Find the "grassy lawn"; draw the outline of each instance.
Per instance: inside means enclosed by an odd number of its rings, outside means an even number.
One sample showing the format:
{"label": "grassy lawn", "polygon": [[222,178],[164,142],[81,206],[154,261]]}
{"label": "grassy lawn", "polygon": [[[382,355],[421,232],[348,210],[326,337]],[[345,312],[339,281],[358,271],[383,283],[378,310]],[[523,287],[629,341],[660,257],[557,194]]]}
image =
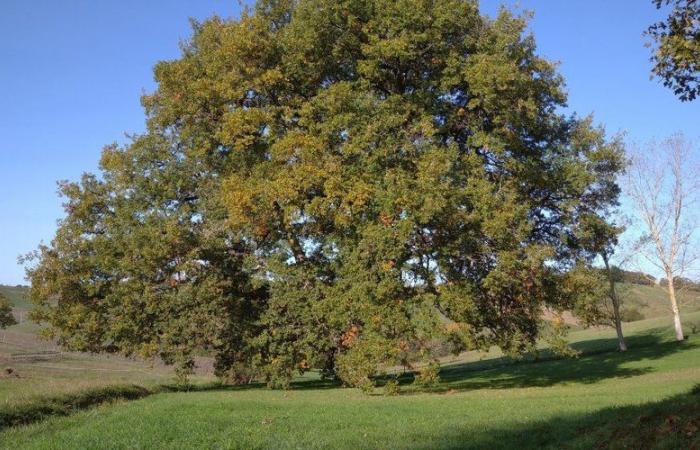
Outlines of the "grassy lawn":
{"label": "grassy lawn", "polygon": [[[441,384],[428,392],[405,385],[398,397],[383,397],[381,387],[371,396],[311,379],[298,382],[291,391],[272,391],[257,387],[234,388],[158,394],[139,400],[106,405],[27,426],[8,429],[0,434],[0,446],[7,448],[132,448],[155,449],[197,448],[510,448],[550,448],[633,447],[685,448],[700,444],[700,394],[690,395],[689,391],[700,381],[700,334],[692,334],[685,343],[673,343],[667,319],[655,319],[627,324],[630,351],[625,354],[608,351],[615,347],[612,330],[589,330],[573,333],[574,345],[585,353],[578,359],[544,360],[513,363],[497,357],[479,361],[473,354],[443,368]],[[686,314],[686,322],[700,322],[700,313]]]}

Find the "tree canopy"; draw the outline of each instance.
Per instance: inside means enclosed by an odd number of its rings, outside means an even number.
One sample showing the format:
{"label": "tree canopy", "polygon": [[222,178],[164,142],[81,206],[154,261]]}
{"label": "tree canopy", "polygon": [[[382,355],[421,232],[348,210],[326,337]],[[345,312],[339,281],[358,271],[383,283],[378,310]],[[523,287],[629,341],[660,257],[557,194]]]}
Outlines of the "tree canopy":
{"label": "tree canopy", "polygon": [[193,35],[178,59],[156,64],[157,91],[143,97],[148,128],[125,146],[106,146],[101,159],[101,172],[61,186],[66,212],[53,242],[38,249],[29,272],[35,319],[50,323],[50,332],[69,348],[160,357],[187,373],[199,351],[215,355],[217,374],[236,382],[262,375],[273,386],[285,386],[295,372],[316,368],[351,385],[363,386],[380,365],[397,363],[412,344],[427,351],[427,340],[439,336],[458,342],[458,348],[485,348],[494,344],[513,354],[531,348],[538,336],[543,307],[564,308],[573,300],[563,281],[569,268],[587,257],[585,227],[617,201],[616,176],[625,163],[620,144],[586,119],[560,113],[566,102],[563,80],[553,64],[537,55],[534,38],[526,32],[527,19],[503,9],[494,19],[481,15],[474,0],[262,0],[235,21],[215,17],[193,25]]}
{"label": "tree canopy", "polygon": [[652,73],[662,79],[665,86],[671,89],[683,101],[693,101],[700,92],[700,4],[695,0],[652,0],[658,10],[666,5],[671,8],[668,16],[665,20],[654,23],[647,29],[646,34],[653,39],[653,48],[652,61],[654,65]]}
{"label": "tree canopy", "polygon": [[8,299],[0,292],[0,329],[4,329],[17,323],[12,313],[12,308],[10,303]]}

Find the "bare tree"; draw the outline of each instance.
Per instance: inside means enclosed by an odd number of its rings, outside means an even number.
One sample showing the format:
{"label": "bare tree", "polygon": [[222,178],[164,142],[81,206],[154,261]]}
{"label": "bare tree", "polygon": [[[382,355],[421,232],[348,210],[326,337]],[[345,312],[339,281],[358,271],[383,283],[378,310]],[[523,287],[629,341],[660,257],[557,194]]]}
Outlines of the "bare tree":
{"label": "bare tree", "polygon": [[668,281],[667,290],[675,328],[676,340],[684,340],[674,279],[682,276],[692,269],[698,256],[693,239],[699,224],[695,215],[694,207],[698,200],[700,172],[692,144],[681,135],[677,134],[659,144],[650,144],[643,153],[638,151],[632,158],[627,178],[627,194],[631,200],[636,213],[644,228],[644,234],[640,242],[640,254],[664,274]]}

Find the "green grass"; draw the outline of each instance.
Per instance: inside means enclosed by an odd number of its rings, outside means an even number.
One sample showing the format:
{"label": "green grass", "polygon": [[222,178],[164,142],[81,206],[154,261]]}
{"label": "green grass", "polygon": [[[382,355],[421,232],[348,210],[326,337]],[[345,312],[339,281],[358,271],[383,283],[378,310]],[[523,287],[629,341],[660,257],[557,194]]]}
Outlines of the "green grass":
{"label": "green grass", "polygon": [[6,405],[0,409],[0,429],[39,421],[48,417],[67,415],[77,411],[108,402],[123,399],[135,399],[145,397],[154,392],[141,386],[131,385],[112,385],[103,387],[91,387],[80,391],[67,394],[46,396],[36,401]]}
{"label": "green grass", "polygon": [[[623,354],[615,352],[614,332],[606,329],[580,331],[573,334],[574,345],[585,353],[579,359],[554,359],[516,363],[499,357],[482,360],[472,353],[442,370],[443,383],[427,392],[405,384],[399,397],[383,397],[381,387],[371,396],[312,379],[297,382],[291,391],[271,391],[257,386],[157,394],[135,401],[112,403],[64,417],[56,417],[32,425],[12,428],[0,433],[0,447],[46,449],[81,448],[132,448],[155,449],[201,448],[405,448],[642,448],[689,448],[700,444],[700,395],[687,394],[700,380],[700,334],[693,334],[683,343],[674,342],[666,318],[633,323],[626,326],[630,350]],[[700,321],[700,313],[686,314],[686,321]]]}
{"label": "green grass", "polygon": [[28,288],[25,286],[12,286],[0,285],[0,293],[7,297],[13,307],[27,310],[30,309],[31,305],[27,299],[26,295]]}
{"label": "green grass", "polygon": [[[623,300],[623,309],[635,308],[646,318],[669,317],[671,312],[666,290],[659,286],[648,286],[633,284],[620,284],[619,291]],[[700,311],[700,291],[696,291],[684,289],[678,292],[678,299],[682,313],[687,313]]]}
{"label": "green grass", "polygon": [[[25,319],[22,323],[0,331],[0,405],[26,403],[36,398],[116,385],[136,384],[149,388],[172,381],[172,370],[157,365],[153,368],[148,364],[123,358],[71,353],[64,353],[60,356],[25,359],[16,359],[12,355],[59,350],[55,345],[37,338],[39,326]],[[639,306],[645,314],[656,314],[662,316],[652,321],[635,322],[624,325],[625,331],[633,334],[642,329],[658,328],[664,330],[670,326],[670,315],[665,311],[666,303],[663,290],[658,287],[630,285],[627,304]],[[471,370],[507,363],[498,350],[494,349],[485,354],[471,352],[459,356],[442,358],[443,364],[470,363]],[[599,346],[603,349],[610,348],[609,342],[604,340],[614,337],[613,330],[607,329],[576,331],[571,334],[572,340],[588,342],[574,346]],[[6,294],[16,306],[15,311],[24,311],[29,306],[23,296],[26,288],[0,286],[0,290]],[[4,377],[1,372],[9,366],[18,376]],[[684,310],[684,317],[693,318],[685,314],[694,304],[691,298],[686,298],[688,309]],[[201,382],[212,382],[210,375],[196,378]],[[700,315],[693,321],[700,325]],[[542,356],[547,357],[546,351]]]}

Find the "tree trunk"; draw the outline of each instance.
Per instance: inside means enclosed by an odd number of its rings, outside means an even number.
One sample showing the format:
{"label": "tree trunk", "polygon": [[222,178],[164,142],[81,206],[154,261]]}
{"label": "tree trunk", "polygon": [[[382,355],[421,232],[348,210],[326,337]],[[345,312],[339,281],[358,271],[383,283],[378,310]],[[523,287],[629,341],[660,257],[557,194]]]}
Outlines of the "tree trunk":
{"label": "tree trunk", "polygon": [[667,275],[669,300],[670,300],[673,317],[676,339],[678,341],[683,341],[684,337],[680,316],[679,308],[677,302],[675,290],[674,281],[673,275]]}
{"label": "tree trunk", "polygon": [[619,309],[619,303],[615,300],[613,300],[613,305],[614,319],[616,331],[618,339],[618,343],[619,349],[622,352],[626,351],[627,349],[626,343],[624,339],[622,328],[621,319]]}
{"label": "tree trunk", "polygon": [[620,311],[620,303],[616,293],[615,283],[611,269],[610,269],[607,256],[603,256],[603,260],[605,265],[610,287],[610,296],[613,308],[613,320],[617,334],[619,351],[623,352],[627,350],[626,343],[623,334]]}

